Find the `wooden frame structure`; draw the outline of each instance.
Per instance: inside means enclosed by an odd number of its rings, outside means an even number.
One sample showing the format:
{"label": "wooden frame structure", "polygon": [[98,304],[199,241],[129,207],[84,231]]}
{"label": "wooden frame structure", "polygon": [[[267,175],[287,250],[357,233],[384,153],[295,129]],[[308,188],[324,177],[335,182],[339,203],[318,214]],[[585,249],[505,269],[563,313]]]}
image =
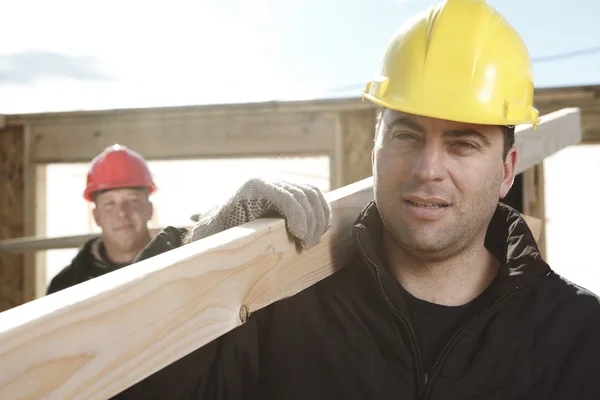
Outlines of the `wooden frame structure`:
{"label": "wooden frame structure", "polygon": [[[359,212],[372,198],[372,180],[367,178],[327,194],[332,209],[331,227],[318,245],[309,250],[300,250],[288,234],[282,219],[262,219],[231,229],[59,292],[0,313],[0,399],[105,399],[123,390],[245,322],[248,314],[294,294],[345,267],[352,256],[351,226]],[[579,141],[581,130],[579,109],[566,109],[544,116],[538,130],[520,129],[515,136],[522,156],[517,163],[517,173],[522,173],[556,151]],[[96,335],[95,340],[89,340],[89,335]]]}
{"label": "wooden frame structure", "polygon": [[[0,281],[5,282],[0,291],[0,312],[41,296],[45,291],[45,267],[42,253],[27,251],[50,242],[33,239],[45,233],[45,165],[49,163],[87,162],[107,146],[116,142],[127,145],[143,154],[149,160],[221,157],[303,155],[327,155],[330,159],[330,188],[335,189],[369,176],[371,169],[369,157],[377,108],[369,102],[361,102],[359,98],[323,100],[120,110],[10,115],[0,115],[0,241],[26,237],[30,244],[19,244],[22,254],[0,250]],[[543,115],[567,107],[579,107],[581,111],[582,135],[581,143],[600,143],[600,86],[536,89],[536,105]],[[537,165],[523,174],[524,212],[542,219],[544,232],[543,166]],[[77,238],[67,238],[72,243],[80,243]],[[55,240],[50,239],[54,246],[60,245]],[[543,249],[544,236],[543,232],[541,243]]]}

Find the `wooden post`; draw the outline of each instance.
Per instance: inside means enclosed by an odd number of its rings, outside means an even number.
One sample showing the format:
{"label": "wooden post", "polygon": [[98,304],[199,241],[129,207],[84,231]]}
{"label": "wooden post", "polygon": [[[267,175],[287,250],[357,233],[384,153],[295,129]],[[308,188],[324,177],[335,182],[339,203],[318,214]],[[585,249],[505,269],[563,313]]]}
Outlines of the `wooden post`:
{"label": "wooden post", "polygon": [[[32,158],[35,142],[31,129],[25,125],[24,132],[24,216],[25,222],[24,229],[26,236],[36,236],[45,235],[46,231],[46,166],[42,164],[38,165],[34,163]],[[24,302],[30,301],[42,296],[46,293],[46,271],[45,252],[35,252],[24,254]]]}
{"label": "wooden post", "polygon": [[540,233],[540,237],[537,242],[542,256],[544,259],[546,256],[546,225],[545,202],[544,171],[543,162],[527,170],[523,174],[523,212],[527,214],[535,217],[541,221]]}
{"label": "wooden post", "polygon": [[[23,127],[5,127],[0,130],[0,239],[8,239],[22,236],[26,234],[25,226],[24,193],[25,179],[24,140]],[[25,277],[24,258],[23,254],[0,253],[0,311],[4,311],[20,305],[25,301],[24,288]]]}

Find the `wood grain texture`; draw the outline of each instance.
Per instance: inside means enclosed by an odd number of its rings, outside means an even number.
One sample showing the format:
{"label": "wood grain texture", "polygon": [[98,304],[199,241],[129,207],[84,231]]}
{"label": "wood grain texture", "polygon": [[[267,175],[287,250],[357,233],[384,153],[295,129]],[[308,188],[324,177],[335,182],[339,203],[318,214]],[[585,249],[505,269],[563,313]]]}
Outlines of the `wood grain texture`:
{"label": "wood grain texture", "polygon": [[287,233],[282,219],[262,219],[232,229],[29,303],[0,314],[0,399],[106,399],[241,324],[243,313],[254,311],[280,299],[291,296],[346,265],[351,254],[351,225],[362,208],[372,197],[370,179],[327,194],[332,206],[332,226],[319,245],[308,251],[299,251]]}
{"label": "wood grain texture", "polygon": [[[247,314],[299,292],[346,266],[353,254],[352,247],[351,227],[360,211],[373,198],[371,177],[327,194],[332,210],[331,227],[318,245],[309,250],[300,251],[288,234],[282,219],[261,219],[223,232],[23,305],[0,314],[0,399],[106,399],[170,364],[243,323]],[[577,125],[576,110],[545,118],[538,129],[546,128],[549,140],[555,136],[550,128],[574,129]],[[520,129],[516,139],[531,133]],[[548,145],[545,151],[559,150]],[[564,124],[563,119],[571,119],[571,124]]]}
{"label": "wood grain texture", "polygon": [[[0,242],[0,252],[31,252],[58,249],[79,248],[86,242],[94,238],[98,238],[100,234],[94,233],[88,234],[48,237],[41,237],[33,236],[2,240]],[[154,228],[149,230],[152,237],[159,233],[162,228]],[[190,228],[189,226],[185,228]]]}
{"label": "wood grain texture", "polygon": [[35,139],[35,147],[33,153],[33,160],[38,163],[71,162],[88,162],[108,146],[117,143],[128,146],[150,160],[246,156],[276,156],[296,154],[327,154],[332,148],[332,136],[334,121],[329,114],[314,112],[289,112],[268,114],[263,112],[251,114],[216,116],[202,116],[184,114],[176,118],[168,117],[115,120],[103,119],[81,119],[68,123],[46,121],[31,126]]}
{"label": "wood grain texture", "polygon": [[538,164],[547,157],[569,146],[578,144],[581,140],[581,117],[579,108],[566,108],[542,116],[541,121],[536,130],[532,130],[530,126],[521,126],[517,127],[515,135],[515,144],[518,150],[517,174],[522,172]]}

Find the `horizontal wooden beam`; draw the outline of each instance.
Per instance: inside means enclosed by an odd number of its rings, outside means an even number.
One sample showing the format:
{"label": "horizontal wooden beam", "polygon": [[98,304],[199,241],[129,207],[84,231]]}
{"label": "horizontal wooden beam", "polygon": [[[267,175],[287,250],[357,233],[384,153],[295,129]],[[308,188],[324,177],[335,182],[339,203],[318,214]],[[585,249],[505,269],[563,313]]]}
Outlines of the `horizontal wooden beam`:
{"label": "horizontal wooden beam", "polygon": [[[372,177],[326,194],[332,209],[331,227],[318,245],[309,250],[299,250],[287,232],[283,219],[260,219],[220,233],[12,309],[0,314],[0,399],[62,399],[69,398],[106,399],[170,364],[243,323],[245,315],[282,299],[293,295],[346,266],[353,254],[351,227],[357,215],[373,197]],[[547,129],[547,138],[555,137],[550,126],[557,128],[577,128],[576,119],[572,119],[572,127],[561,124],[577,110],[545,117],[538,129]],[[518,141],[531,134],[531,130],[520,130],[517,134]]]}
{"label": "horizontal wooden beam", "polygon": [[259,113],[231,116],[180,115],[176,117],[117,119],[95,119],[75,121],[70,123],[54,122],[30,125],[36,145],[33,151],[33,159],[38,163],[77,162],[88,162],[105,148],[116,143],[128,146],[150,160],[217,157],[268,156],[328,154],[333,148],[332,134],[335,122],[334,114],[315,112],[282,112],[273,114]]}
{"label": "horizontal wooden beam", "polygon": [[[0,240],[0,252],[6,251],[13,252],[30,252],[60,249],[78,248],[91,239],[99,237],[100,233],[92,233],[90,234],[73,235],[50,237],[38,237],[34,236],[10,239],[4,240]],[[149,230],[152,237],[159,233],[162,228],[154,228]]]}
{"label": "horizontal wooden beam", "polygon": [[569,146],[578,144],[581,140],[581,117],[579,108],[567,108],[541,116],[541,122],[534,131],[529,125],[518,126],[515,133],[515,144],[518,150],[518,154],[517,173],[520,173],[538,164],[547,157]]}
{"label": "horizontal wooden beam", "polygon": [[[37,163],[63,163],[88,162],[108,145],[119,143],[129,146],[144,155],[148,160],[155,160],[221,157],[297,155],[330,154],[334,149],[334,135],[338,113],[372,109],[377,106],[369,102],[362,102],[359,97],[303,101],[275,102],[113,110],[7,115],[5,119],[7,126],[28,125],[35,139],[32,160]],[[536,105],[544,115],[570,106],[580,108],[582,117],[582,143],[600,143],[600,86],[581,87],[536,89]]]}

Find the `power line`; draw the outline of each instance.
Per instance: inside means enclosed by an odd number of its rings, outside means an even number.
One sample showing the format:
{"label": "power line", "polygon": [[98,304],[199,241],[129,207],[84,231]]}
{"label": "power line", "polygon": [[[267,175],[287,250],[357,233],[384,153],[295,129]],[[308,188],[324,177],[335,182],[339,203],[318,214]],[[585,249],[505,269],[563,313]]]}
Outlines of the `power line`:
{"label": "power line", "polygon": [[[548,56],[534,57],[531,58],[532,63],[541,63],[565,60],[578,57],[600,53],[600,46],[577,50],[569,52],[553,54]],[[359,85],[351,85],[329,89],[325,91],[331,93],[360,89],[365,86],[361,84]]]}
{"label": "power line", "polygon": [[562,60],[593,54],[600,53],[600,46],[598,47],[593,47],[569,52],[561,53],[545,56],[532,58],[532,62],[535,63],[549,62]]}

